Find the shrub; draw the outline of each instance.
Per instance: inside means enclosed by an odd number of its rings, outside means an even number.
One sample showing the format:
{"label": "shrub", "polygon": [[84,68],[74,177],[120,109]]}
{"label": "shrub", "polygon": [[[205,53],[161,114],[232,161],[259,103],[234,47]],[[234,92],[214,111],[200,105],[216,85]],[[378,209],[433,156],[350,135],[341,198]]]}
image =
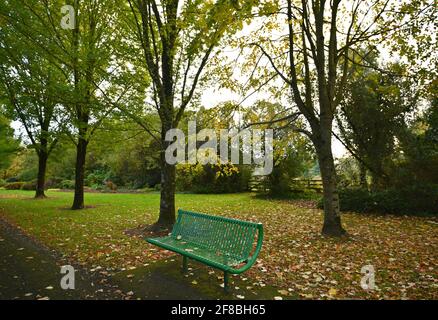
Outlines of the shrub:
{"label": "shrub", "polygon": [[6,181],[2,179],[0,179],[0,188],[6,185]]}
{"label": "shrub", "polygon": [[93,185],[94,186],[99,185],[100,189],[104,184],[109,174],[103,170],[95,170],[86,177],[85,181],[85,185],[92,187],[94,189]]}
{"label": "shrub", "polygon": [[65,179],[55,177],[51,177],[46,180],[45,187],[46,189],[55,188],[62,188],[62,183],[64,180]]}
{"label": "shrub", "polygon": [[282,198],[288,195],[292,192],[290,185],[291,183],[291,179],[287,173],[281,170],[274,168],[273,172],[269,175],[262,181],[264,187],[263,190],[268,190],[268,194],[271,196]]}
{"label": "shrub", "polygon": [[375,193],[373,196],[374,203],[378,205],[379,212],[386,213],[396,213],[409,215],[410,214],[438,214],[438,185],[411,185],[397,189],[391,189],[381,192]]}
{"label": "shrub", "polygon": [[9,183],[5,184],[4,188],[8,190],[21,190],[21,189],[24,184],[24,182],[11,182],[13,183]]}
{"label": "shrub", "polygon": [[105,185],[108,190],[113,191],[117,191],[117,185],[111,181],[109,181],[109,180],[105,182]]}
{"label": "shrub", "polygon": [[[350,211],[368,213],[394,214],[399,215],[422,214],[438,214],[438,185],[410,185],[400,188],[394,188],[376,192],[371,192],[361,189],[344,189],[339,191],[340,205],[341,211]],[[322,199],[318,205],[321,209],[323,206]]]}
{"label": "shrub", "polygon": [[[373,202],[372,196],[367,190],[358,188],[356,189],[339,189],[338,194],[339,194],[340,208],[341,211],[368,212],[372,212],[375,208],[375,204]],[[321,198],[318,204],[318,208],[323,208],[323,198]]]}
{"label": "shrub", "polygon": [[37,167],[25,167],[20,173],[17,178],[21,181],[31,181],[37,178]]}
{"label": "shrub", "polygon": [[35,191],[36,189],[36,182],[34,181],[32,182],[27,182],[22,185],[21,190],[31,191]]}
{"label": "shrub", "polygon": [[230,164],[209,164],[205,165],[197,164],[195,165],[187,164],[177,166],[177,171],[176,188],[180,191],[189,191],[197,193],[226,193],[241,192],[247,190],[250,175],[250,171],[244,166],[238,166]]}
{"label": "shrub", "polygon": [[75,181],[71,180],[63,180],[59,185],[60,188],[63,189],[74,189],[75,187]]}
{"label": "shrub", "polygon": [[93,190],[100,191],[104,189],[104,186],[100,184],[94,184],[89,187]]}

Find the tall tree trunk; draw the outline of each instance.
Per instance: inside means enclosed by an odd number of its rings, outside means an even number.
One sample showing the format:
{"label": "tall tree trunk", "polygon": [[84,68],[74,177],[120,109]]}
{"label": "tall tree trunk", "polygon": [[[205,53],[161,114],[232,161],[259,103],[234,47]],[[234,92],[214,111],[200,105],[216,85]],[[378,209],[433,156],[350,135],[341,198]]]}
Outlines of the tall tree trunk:
{"label": "tall tree trunk", "polygon": [[364,164],[360,163],[359,164],[359,168],[360,172],[359,173],[360,185],[364,190],[368,190],[368,187],[366,175],[366,168]]}
{"label": "tall tree trunk", "polygon": [[328,236],[340,236],[346,233],[342,226],[340,217],[339,198],[337,187],[336,175],[333,156],[331,146],[331,130],[325,130],[315,144],[322,178],[323,186],[324,210],[324,220],[322,234]]}
{"label": "tall tree trunk", "polygon": [[389,177],[384,177],[382,166],[376,162],[374,163],[373,164],[373,170],[371,173],[371,191],[376,192],[381,190],[384,189],[385,184],[389,183],[388,182]]}
{"label": "tall tree trunk", "polygon": [[375,192],[379,190],[380,188],[380,184],[379,179],[380,181],[379,175],[375,172],[373,171],[371,174],[371,185],[370,187],[371,191]]}
{"label": "tall tree trunk", "polygon": [[84,139],[82,135],[78,139],[77,149],[77,153],[75,173],[75,190],[74,199],[72,207],[73,211],[74,210],[84,209],[84,184],[85,168],[86,156],[88,141]]}
{"label": "tall tree trunk", "polygon": [[153,227],[153,229],[157,230],[161,229],[166,228],[170,229],[175,222],[175,189],[176,169],[175,165],[167,164],[165,157],[165,152],[167,148],[172,142],[168,141],[165,141],[165,136],[167,131],[171,129],[171,125],[167,124],[164,120],[162,126],[161,141],[162,146],[161,157],[161,185],[160,208],[159,219]]}
{"label": "tall tree trunk", "polygon": [[38,153],[38,170],[37,181],[35,198],[40,199],[45,198],[45,181],[47,164],[48,156],[47,150],[45,148],[41,148],[41,149]]}
{"label": "tall tree trunk", "polygon": [[169,165],[164,161],[161,174],[161,186],[160,209],[160,213],[159,218],[156,224],[156,227],[161,228],[171,228],[175,222],[175,184],[176,170],[175,165]]}

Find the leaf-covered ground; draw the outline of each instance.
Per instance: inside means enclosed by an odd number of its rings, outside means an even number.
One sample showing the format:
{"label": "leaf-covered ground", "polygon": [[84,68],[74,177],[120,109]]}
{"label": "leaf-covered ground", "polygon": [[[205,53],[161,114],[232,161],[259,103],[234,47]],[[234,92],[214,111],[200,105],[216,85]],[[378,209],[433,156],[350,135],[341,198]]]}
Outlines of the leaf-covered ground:
{"label": "leaf-covered ground", "polygon": [[[355,299],[359,298],[374,299],[438,299],[438,219],[434,217],[420,217],[363,215],[351,213],[343,215],[343,223],[350,236],[343,239],[324,238],[320,234],[323,211],[310,207],[307,202],[258,199],[251,194],[207,195],[178,194],[176,206],[184,209],[239,218],[263,223],[265,228],[264,245],[256,266],[242,276],[247,284],[247,289],[255,290],[266,285],[278,287],[277,298],[299,297],[306,299]],[[69,210],[72,198],[72,193],[49,192],[49,200],[33,200],[30,192],[0,190],[0,216],[15,224],[51,248],[55,249],[92,270],[97,269],[104,273],[112,273],[122,270],[130,270],[173,255],[148,244],[142,238],[125,235],[126,230],[153,223],[157,218],[159,203],[159,194],[86,194],[86,201],[90,208],[80,211]],[[373,291],[361,288],[361,268],[368,265],[374,266],[376,287]]]}

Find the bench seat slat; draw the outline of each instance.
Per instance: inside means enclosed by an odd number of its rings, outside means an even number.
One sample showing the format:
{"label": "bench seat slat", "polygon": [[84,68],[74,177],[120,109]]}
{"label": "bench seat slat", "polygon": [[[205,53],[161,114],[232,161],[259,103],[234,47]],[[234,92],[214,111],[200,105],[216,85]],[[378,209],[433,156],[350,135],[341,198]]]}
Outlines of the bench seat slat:
{"label": "bench seat slat", "polygon": [[255,223],[229,218],[209,215],[186,211],[179,210],[178,218],[171,235],[175,238],[179,236],[184,240],[213,251],[224,253],[238,261],[243,261],[247,260],[253,248],[256,232],[260,229],[260,225]]}
{"label": "bench seat slat", "polygon": [[168,250],[187,256],[192,259],[197,260],[206,264],[219,268],[223,270],[227,270],[231,267],[237,266],[245,260],[238,260],[234,258],[227,255],[221,254],[216,253],[208,249],[202,247],[197,244],[182,240],[178,240],[170,236],[165,237],[148,239],[148,242]]}

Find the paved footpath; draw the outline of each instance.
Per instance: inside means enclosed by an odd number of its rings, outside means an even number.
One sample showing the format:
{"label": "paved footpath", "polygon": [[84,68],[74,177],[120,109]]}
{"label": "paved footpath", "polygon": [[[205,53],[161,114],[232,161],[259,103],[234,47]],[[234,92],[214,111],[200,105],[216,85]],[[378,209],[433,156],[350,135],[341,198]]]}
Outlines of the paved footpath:
{"label": "paved footpath", "polygon": [[53,299],[118,299],[123,298],[122,294],[109,285],[98,284],[102,279],[89,274],[84,270],[76,268],[75,277],[75,290],[63,290],[60,285],[61,279],[64,275],[60,273],[62,264],[55,253],[42,246],[29,237],[0,219],[0,299],[40,299],[44,300]]}
{"label": "paved footpath", "polygon": [[234,277],[230,278],[231,286],[236,288],[231,294],[225,294],[220,286],[222,273],[191,261],[189,273],[185,275],[181,274],[181,257],[174,257],[132,270],[120,272],[109,276],[94,272],[90,272],[83,267],[75,266],[75,290],[63,290],[60,284],[62,277],[61,266],[67,264],[58,253],[50,250],[5,221],[0,216],[0,299],[41,299],[46,300],[93,299],[170,299],[174,300],[231,299],[241,298],[254,299],[271,299],[276,293],[276,289],[268,287],[247,290],[243,289],[250,284],[250,279]]}
{"label": "paved footpath", "polygon": [[206,297],[186,283],[176,283],[163,272],[150,272],[148,268],[137,269],[138,278],[142,279],[140,283],[127,278],[123,273],[114,278],[104,277],[89,272],[83,268],[75,267],[75,290],[63,290],[60,285],[61,279],[64,275],[60,273],[62,265],[67,264],[60,262],[63,260],[54,253],[0,218],[0,300],[21,299],[61,300],[78,299],[202,299]]}

